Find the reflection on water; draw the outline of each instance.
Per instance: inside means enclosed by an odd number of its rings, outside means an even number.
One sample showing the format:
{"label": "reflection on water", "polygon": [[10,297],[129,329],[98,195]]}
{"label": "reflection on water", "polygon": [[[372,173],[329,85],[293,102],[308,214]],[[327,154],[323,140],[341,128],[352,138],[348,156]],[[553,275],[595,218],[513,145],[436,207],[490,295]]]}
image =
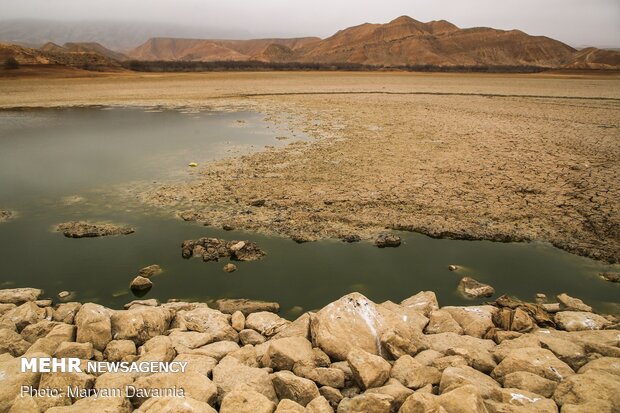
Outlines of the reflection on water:
{"label": "reflection on water", "polygon": [[[188,298],[205,300],[223,297],[244,297],[279,301],[288,316],[319,307],[351,291],[360,291],[376,301],[389,300],[398,301],[420,290],[436,291],[441,305],[470,303],[455,293],[460,276],[469,275],[494,286],[498,293],[509,293],[531,301],[538,291],[552,296],[563,291],[578,296],[603,311],[618,313],[619,286],[597,278],[598,271],[619,269],[561,251],[545,244],[503,244],[480,241],[437,240],[416,234],[403,234],[404,244],[398,249],[377,249],[369,243],[347,244],[331,240],[299,245],[287,239],[234,231],[230,232],[180,221],[161,211],[154,211],[111,190],[114,186],[137,187],[152,182],[191,177],[197,170],[186,167],[190,161],[199,163],[272,145],[284,145],[291,141],[275,139],[288,134],[263,121],[258,113],[184,113],[164,111],[74,109],[27,112],[0,112],[0,207],[19,211],[20,219],[0,225],[0,289],[12,286],[33,286],[43,288],[50,297],[63,290],[76,291],[74,300],[93,300],[116,308],[134,298],[127,287],[140,268],[156,263],[164,267],[164,273],[153,278],[154,286],[145,298]],[[181,259],[180,243],[186,239],[195,239],[203,236],[254,240],[269,254],[261,262],[237,263],[238,271],[229,274],[221,270],[227,261],[212,263]],[[137,233],[128,236],[93,239],[69,239],[51,230],[56,223],[79,219],[102,220],[133,226]],[[462,268],[456,274],[447,270],[448,264],[458,264]]]}

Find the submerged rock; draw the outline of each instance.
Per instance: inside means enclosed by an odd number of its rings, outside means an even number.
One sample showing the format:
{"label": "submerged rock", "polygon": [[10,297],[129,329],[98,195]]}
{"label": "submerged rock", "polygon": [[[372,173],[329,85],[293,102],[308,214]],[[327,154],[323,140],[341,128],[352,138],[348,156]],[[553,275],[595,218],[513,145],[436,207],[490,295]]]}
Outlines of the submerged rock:
{"label": "submerged rock", "polygon": [[9,221],[15,218],[16,215],[15,212],[8,210],[0,210],[0,223],[8,222]]}
{"label": "submerged rock", "polygon": [[602,273],[598,275],[603,279],[607,281],[616,283],[620,283],[620,273],[606,272]]}
{"label": "submerged rock", "polygon": [[97,237],[119,235],[127,235],[136,232],[133,228],[126,226],[122,226],[106,223],[93,223],[82,221],[72,221],[70,222],[62,223],[57,226],[57,231],[62,232],[65,237],[74,238],[82,238]]}
{"label": "submerged rock", "polygon": [[229,273],[231,273],[237,270],[237,269],[236,265],[232,264],[233,263],[228,263],[223,267],[223,271]]}
{"label": "submerged rock", "polygon": [[377,247],[381,248],[392,247],[396,247],[400,246],[402,241],[400,237],[396,235],[390,234],[381,234],[375,239],[374,243]]}
{"label": "submerged rock", "polygon": [[463,277],[460,281],[458,289],[466,298],[472,298],[491,297],[495,292],[494,288],[491,286],[480,282],[470,277]]}
{"label": "submerged rock", "polygon": [[159,265],[155,264],[154,264],[143,268],[139,270],[138,275],[146,278],[150,278],[153,276],[161,274],[163,270]]}

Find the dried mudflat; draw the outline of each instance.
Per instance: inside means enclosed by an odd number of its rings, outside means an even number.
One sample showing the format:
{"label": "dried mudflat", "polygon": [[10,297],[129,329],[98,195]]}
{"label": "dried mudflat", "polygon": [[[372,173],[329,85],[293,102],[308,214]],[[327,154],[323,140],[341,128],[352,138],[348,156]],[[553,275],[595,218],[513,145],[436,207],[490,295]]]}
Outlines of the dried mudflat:
{"label": "dried mudflat", "polygon": [[505,75],[366,73],[267,73],[151,74],[103,74],[86,78],[25,77],[21,79],[0,79],[0,108],[96,105],[122,105],[201,108],[206,109],[253,109],[316,138],[309,142],[294,142],[282,149],[269,149],[247,156],[222,160],[202,167],[202,177],[192,183],[161,186],[143,195],[146,202],[175,208],[200,221],[265,232],[275,232],[301,240],[358,235],[371,238],[387,228],[417,231],[433,236],[473,239],[547,241],[570,252],[612,262],[620,262],[620,75]]}

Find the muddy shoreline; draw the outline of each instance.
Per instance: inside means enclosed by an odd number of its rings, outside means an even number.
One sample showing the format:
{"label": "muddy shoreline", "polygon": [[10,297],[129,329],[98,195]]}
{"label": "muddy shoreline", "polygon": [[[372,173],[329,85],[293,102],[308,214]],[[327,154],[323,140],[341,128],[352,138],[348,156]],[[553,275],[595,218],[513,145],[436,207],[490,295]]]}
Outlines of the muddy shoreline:
{"label": "muddy shoreline", "polygon": [[[30,90],[36,81],[25,80],[21,86],[0,81],[0,88],[15,87],[13,95],[0,101],[1,107],[110,105],[176,107],[219,110],[251,109],[267,114],[267,118],[315,138],[310,142],[293,142],[283,149],[268,148],[255,154],[214,162],[200,168],[201,178],[188,184],[164,185],[139,196],[149,204],[170,208],[185,217],[210,225],[281,234],[300,241],[357,236],[368,239],[391,229],[419,232],[434,237],[502,241],[544,241],[572,253],[612,263],[620,262],[620,150],[618,146],[620,83],[616,77],[602,79],[543,76],[421,75],[293,74],[266,74],[142,76],[133,88],[114,97],[100,89],[124,85],[130,81],[122,78],[56,80],[41,97],[33,97]],[[62,85],[71,89],[64,97],[56,89]],[[80,92],[71,82],[93,87]]]}

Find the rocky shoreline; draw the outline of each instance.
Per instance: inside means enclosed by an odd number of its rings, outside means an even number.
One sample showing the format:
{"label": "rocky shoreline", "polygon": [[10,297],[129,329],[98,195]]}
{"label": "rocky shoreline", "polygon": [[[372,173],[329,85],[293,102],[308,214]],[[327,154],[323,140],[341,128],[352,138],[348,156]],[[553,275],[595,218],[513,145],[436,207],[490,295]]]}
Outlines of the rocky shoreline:
{"label": "rocky shoreline", "polygon": [[[0,412],[139,412],[304,413],[358,413],[471,412],[475,413],[536,412],[615,412],[620,410],[620,322],[615,317],[596,314],[582,300],[561,293],[554,304],[527,303],[504,296],[482,306],[440,306],[433,292],[420,292],[400,302],[375,303],[357,292],[345,296],[315,312],[307,312],[291,322],[277,315],[279,304],[239,299],[221,299],[211,308],[205,303],[171,300],[163,304],[154,299],[133,301],[118,311],[93,303],[64,302],[56,304],[37,288],[0,289]],[[19,372],[23,357],[74,357],[86,361],[127,362],[187,362],[186,373],[159,372],[51,373]],[[183,396],[162,393],[161,389],[182,389]],[[44,389],[61,388],[54,397],[46,396]],[[31,395],[20,395],[21,386],[29,386]],[[78,393],[61,389],[82,389]]]}

